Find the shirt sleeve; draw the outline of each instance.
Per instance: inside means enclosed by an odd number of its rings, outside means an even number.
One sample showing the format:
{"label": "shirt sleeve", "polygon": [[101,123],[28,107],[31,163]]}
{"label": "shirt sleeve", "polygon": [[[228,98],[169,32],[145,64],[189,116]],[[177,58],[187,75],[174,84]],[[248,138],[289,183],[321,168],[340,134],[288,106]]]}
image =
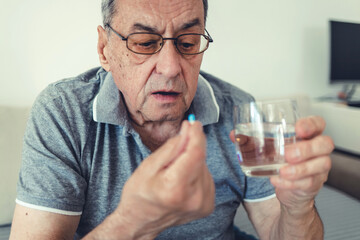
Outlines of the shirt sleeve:
{"label": "shirt sleeve", "polygon": [[42,92],[36,100],[32,108],[24,138],[22,162],[17,189],[17,197],[16,202],[21,205],[42,210],[69,215],[77,215],[81,214],[85,198],[85,193],[87,184],[81,173],[81,168],[79,163],[80,149],[76,136],[77,132],[72,129],[71,117],[65,110],[62,99],[56,91],[55,86],[51,85]]}
{"label": "shirt sleeve", "polygon": [[246,177],[245,180],[246,181],[245,186],[245,190],[244,201],[247,202],[258,202],[262,201],[276,197],[275,192],[274,186],[271,184],[269,178],[250,177]]}

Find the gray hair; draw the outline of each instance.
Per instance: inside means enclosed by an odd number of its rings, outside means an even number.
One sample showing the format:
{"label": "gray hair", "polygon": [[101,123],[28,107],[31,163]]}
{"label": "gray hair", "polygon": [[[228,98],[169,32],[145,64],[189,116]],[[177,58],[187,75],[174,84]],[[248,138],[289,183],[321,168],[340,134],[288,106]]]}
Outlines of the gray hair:
{"label": "gray hair", "polygon": [[[112,20],[117,11],[116,10],[116,0],[102,0],[101,8],[103,20],[103,26],[106,26],[106,24],[111,24],[112,22]],[[206,23],[207,14],[208,8],[208,0],[203,0],[204,14],[204,22]]]}

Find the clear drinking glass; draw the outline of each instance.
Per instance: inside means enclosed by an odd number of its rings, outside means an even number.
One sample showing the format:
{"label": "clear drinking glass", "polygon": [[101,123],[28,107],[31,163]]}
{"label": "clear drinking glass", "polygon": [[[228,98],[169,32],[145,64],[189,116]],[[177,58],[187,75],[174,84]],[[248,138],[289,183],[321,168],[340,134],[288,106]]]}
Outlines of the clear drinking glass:
{"label": "clear drinking glass", "polygon": [[296,138],[295,129],[295,124],[298,119],[298,113],[296,101],[288,98],[283,100],[255,101],[240,104],[234,107],[235,144],[238,158],[242,170],[247,176],[266,177],[279,174],[280,167],[286,164],[284,157],[285,150],[287,145],[292,144],[300,140]]}

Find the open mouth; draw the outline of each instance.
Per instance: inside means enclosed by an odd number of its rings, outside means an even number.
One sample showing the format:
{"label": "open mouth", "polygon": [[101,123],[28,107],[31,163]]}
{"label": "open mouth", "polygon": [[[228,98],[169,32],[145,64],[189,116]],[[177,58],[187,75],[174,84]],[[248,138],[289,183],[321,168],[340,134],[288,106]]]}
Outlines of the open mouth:
{"label": "open mouth", "polygon": [[152,95],[157,101],[164,102],[162,103],[167,102],[167,103],[177,101],[181,93],[173,91],[155,91],[157,92],[153,92]]}
{"label": "open mouth", "polygon": [[180,94],[177,92],[171,92],[160,91],[152,93],[155,95],[170,96],[176,96]]}

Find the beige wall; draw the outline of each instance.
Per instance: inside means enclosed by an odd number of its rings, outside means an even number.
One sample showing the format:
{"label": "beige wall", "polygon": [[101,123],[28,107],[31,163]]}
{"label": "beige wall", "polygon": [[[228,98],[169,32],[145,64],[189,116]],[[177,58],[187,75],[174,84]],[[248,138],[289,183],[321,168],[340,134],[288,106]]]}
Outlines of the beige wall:
{"label": "beige wall", "polygon": [[203,65],[204,68],[252,93],[257,97],[271,97],[304,93],[314,97],[335,93],[341,86],[329,86],[328,82],[329,62],[329,41],[328,20],[332,19],[356,22],[360,23],[360,0],[354,0],[230,0],[224,1],[210,1],[208,29],[215,40],[214,44],[208,52]]}

